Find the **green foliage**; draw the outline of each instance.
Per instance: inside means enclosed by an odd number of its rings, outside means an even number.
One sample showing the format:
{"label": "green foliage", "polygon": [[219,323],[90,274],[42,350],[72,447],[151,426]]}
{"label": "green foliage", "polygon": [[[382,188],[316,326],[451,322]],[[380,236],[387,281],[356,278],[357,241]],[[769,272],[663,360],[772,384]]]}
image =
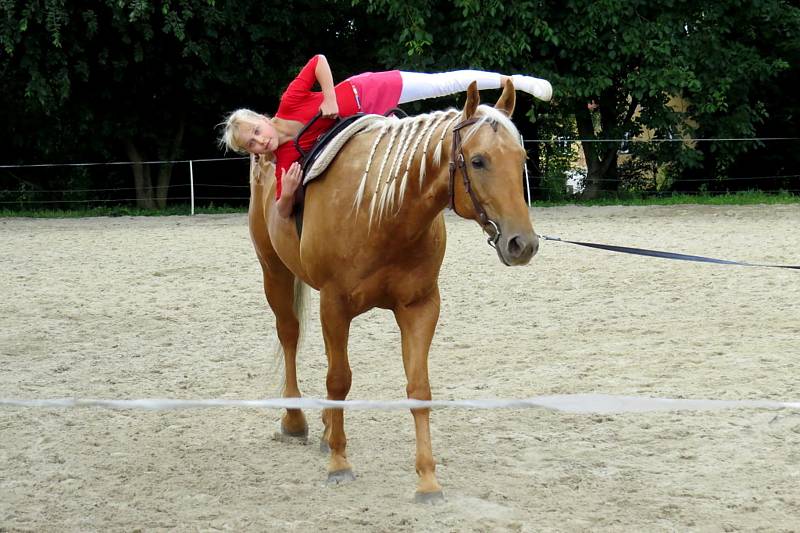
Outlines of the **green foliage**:
{"label": "green foliage", "polygon": [[[400,42],[381,41],[382,56],[398,58],[407,54],[403,66],[419,68],[451,68],[478,67],[497,70],[532,73],[552,80],[555,94],[552,104],[540,106],[564,120],[571,116],[581,138],[612,139],[637,136],[647,129],[660,138],[672,136],[753,137],[766,112],[758,88],[773,81],[789,64],[790,51],[800,48],[800,7],[781,0],[719,0],[714,2],[627,0],[549,0],[500,2],[493,0],[460,0],[452,3],[429,0],[365,0],[370,10],[384,14],[401,28]],[[737,154],[757,144],[702,145],[710,150],[701,152],[690,145],[662,143],[640,148],[635,156],[656,164],[670,163],[675,174],[709,161],[717,175],[723,175]],[[620,183],[616,168],[618,145],[586,143],[583,147],[591,181],[600,189],[617,189]],[[688,111],[677,111],[667,105],[672,96],[686,97],[690,104]],[[586,107],[591,100],[600,105],[596,117],[592,117]],[[548,131],[557,136],[560,125]]]}
{"label": "green foliage", "polygon": [[[434,71],[468,68],[533,74],[553,81],[554,101],[546,104],[521,96],[517,123],[532,105],[535,112],[520,129],[543,138],[563,136],[597,139],[632,137],[649,130],[657,137],[753,137],[766,128],[787,136],[798,135],[797,63],[800,59],[800,7],[785,0],[717,0],[713,2],[621,0],[298,0],[279,2],[244,0],[99,0],[90,4],[60,0],[0,0],[0,112],[4,118],[0,163],[132,160],[134,154],[142,160],[217,157],[214,127],[226,112],[241,106],[272,112],[284,87],[313,53],[327,53],[337,79],[364,71],[394,68]],[[680,185],[693,172],[714,178],[730,177],[747,155],[769,151],[756,143],[661,143],[632,145],[632,166],[617,167],[618,144],[586,142],[581,148],[587,164],[589,191],[595,194],[643,188],[635,176],[638,167],[655,168],[660,188]],[[27,181],[10,172],[0,171],[0,188],[24,195],[35,189],[60,189],[78,183],[95,186],[130,185],[130,175],[110,174],[101,184],[78,171],[64,171]],[[544,146],[532,153],[542,187],[558,195],[572,155]],[[787,150],[769,163],[776,173],[797,174],[798,150]],[[682,111],[667,105],[672,96],[683,96],[689,107]],[[594,113],[586,108],[591,100],[600,105]]]}
{"label": "green foliage", "polygon": [[714,194],[681,194],[669,193],[658,195],[640,195],[622,192],[593,199],[584,199],[572,198],[565,200],[550,200],[536,201],[532,204],[534,208],[568,205],[595,206],[618,205],[640,206],[653,205],[762,205],[794,204],[800,203],[800,197],[785,192],[769,193],[752,190],[732,193]]}
{"label": "green foliage", "polygon": [[[273,111],[282,90],[312,54],[327,51],[338,77],[357,73],[376,63],[366,44],[376,32],[389,31],[364,15],[357,16],[348,1],[300,1],[285,3],[241,0],[195,2],[191,0],[152,1],[101,0],[91,4],[53,0],[2,1],[0,73],[4,81],[0,99],[0,111],[7,119],[6,134],[0,149],[2,163],[30,163],[89,160],[154,160],[219,156],[214,129],[226,112],[242,106],[266,112]],[[13,178],[6,174],[0,181],[1,189],[13,186]],[[144,186],[156,188],[155,173],[151,180],[142,172]],[[170,169],[161,169],[158,180],[168,182]],[[60,184],[39,182],[45,188],[61,188]],[[345,63],[355,70],[342,68]]]}
{"label": "green foliage", "polygon": [[[39,146],[53,145],[38,137],[36,129],[26,128],[32,117],[58,121],[66,115],[73,126],[73,135],[57,139],[63,146],[62,152],[74,153],[77,147],[72,145],[75,136],[94,145],[92,150],[124,153],[107,147],[132,139],[144,153],[158,154],[183,118],[193,113],[205,111],[225,93],[230,92],[233,80],[260,79],[264,81],[258,95],[267,96],[277,73],[268,67],[269,46],[264,46],[259,33],[248,32],[247,17],[257,15],[250,2],[228,2],[227,9],[219,10],[211,3],[183,1],[164,3],[159,10],[154,2],[105,0],[87,8],[76,2],[39,1],[11,2],[6,20],[15,20],[22,31],[14,31],[12,24],[5,25],[0,38],[8,55],[2,70],[11,72],[18,87],[2,100],[12,113],[15,124]],[[15,102],[24,104],[15,114],[11,104]]]}
{"label": "green foliage", "polygon": [[[766,117],[765,101],[761,90],[788,68],[787,55],[800,49],[800,9],[779,0],[752,0],[708,3],[687,25],[686,61],[692,65],[693,81],[685,90],[691,105],[689,112],[699,125],[696,135],[704,137],[737,138],[755,136],[758,127]],[[758,142],[748,143],[723,143],[707,145],[706,156],[712,159],[713,167],[706,169],[719,177],[725,175],[738,154],[758,147]]]}
{"label": "green foliage", "polygon": [[577,170],[574,165],[576,150],[573,143],[550,143],[544,146],[541,152],[542,179],[537,192],[533,197],[539,199],[557,201],[565,200],[571,196],[567,186],[567,181],[570,176],[577,178],[582,183],[585,178],[585,174]]}

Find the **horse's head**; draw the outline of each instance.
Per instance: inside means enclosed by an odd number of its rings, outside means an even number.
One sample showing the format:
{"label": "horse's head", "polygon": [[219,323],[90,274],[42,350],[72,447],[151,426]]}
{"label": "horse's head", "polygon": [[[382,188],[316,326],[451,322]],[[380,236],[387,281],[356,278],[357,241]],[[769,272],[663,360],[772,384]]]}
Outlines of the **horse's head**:
{"label": "horse's head", "polygon": [[515,104],[515,91],[511,81],[507,80],[502,94],[494,107],[480,105],[479,94],[475,81],[469,86],[461,122],[454,127],[450,175],[451,185],[451,206],[460,216],[478,221],[490,236],[490,240],[505,265],[523,265],[528,263],[539,248],[538,238],[533,229],[523,191],[523,172],[526,156],[518,131],[510,120]]}

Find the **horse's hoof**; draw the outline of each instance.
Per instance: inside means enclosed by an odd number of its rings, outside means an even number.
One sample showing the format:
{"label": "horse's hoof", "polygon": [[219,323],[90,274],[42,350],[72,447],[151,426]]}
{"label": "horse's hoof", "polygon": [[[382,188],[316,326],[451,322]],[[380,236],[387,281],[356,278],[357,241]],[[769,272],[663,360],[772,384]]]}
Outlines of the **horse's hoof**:
{"label": "horse's hoof", "polygon": [[428,492],[422,492],[416,491],[414,499],[415,503],[429,504],[432,505],[443,503],[445,499],[442,491]]}
{"label": "horse's hoof", "polygon": [[294,432],[289,431],[281,422],[281,433],[286,436],[296,438],[302,438],[307,439],[308,435],[308,426],[305,426],[302,430]]}
{"label": "horse's hoof", "polygon": [[327,482],[329,484],[336,484],[336,485],[352,481],[354,481],[356,477],[352,470],[353,469],[345,469],[332,472],[329,472]]}
{"label": "horse's hoof", "polygon": [[323,436],[320,441],[319,449],[321,454],[330,454],[330,447],[328,443]]}
{"label": "horse's hoof", "polygon": [[289,443],[296,443],[307,444],[308,438],[308,427],[303,428],[301,431],[293,432],[288,431],[282,423],[279,432],[274,433],[273,440]]}

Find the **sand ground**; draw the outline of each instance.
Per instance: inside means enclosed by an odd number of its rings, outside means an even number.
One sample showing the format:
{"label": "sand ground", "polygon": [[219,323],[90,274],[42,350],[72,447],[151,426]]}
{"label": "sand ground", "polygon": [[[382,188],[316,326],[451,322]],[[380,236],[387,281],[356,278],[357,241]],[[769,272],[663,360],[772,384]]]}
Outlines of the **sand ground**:
{"label": "sand ground", "polygon": [[[413,424],[408,412],[355,411],[347,414],[348,452],[359,479],[343,486],[324,485],[326,460],[316,447],[272,440],[280,412],[229,408],[162,412],[0,407],[0,531],[800,531],[800,411],[743,409],[730,411],[579,415],[540,410],[434,410],[432,417],[433,446],[447,502],[437,506],[414,505]],[[441,279],[443,310],[429,359],[431,380],[436,399],[512,398],[588,392],[684,398],[800,400],[800,272],[786,270],[719,266],[635,257],[546,242],[528,267],[503,267],[474,224],[448,215],[448,248]],[[259,398],[275,396],[277,380],[271,371],[274,320],[266,305],[244,215],[153,218],[103,218],[68,220],[0,219],[0,398]],[[533,210],[537,232],[565,238],[662,249],[755,262],[800,263],[800,205],[729,207],[564,207]],[[354,399],[400,399],[405,394],[398,333],[390,312],[373,311],[354,321],[350,343]],[[311,312],[306,345],[299,359],[300,385],[305,395],[324,398],[325,360],[317,316]],[[318,412],[308,412],[312,444],[318,441],[322,428]]]}

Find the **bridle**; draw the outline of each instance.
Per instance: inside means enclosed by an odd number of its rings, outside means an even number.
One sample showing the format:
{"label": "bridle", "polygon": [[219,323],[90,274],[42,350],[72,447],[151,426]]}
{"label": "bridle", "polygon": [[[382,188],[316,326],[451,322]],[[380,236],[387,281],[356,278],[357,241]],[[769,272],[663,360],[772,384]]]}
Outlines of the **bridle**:
{"label": "bridle", "polygon": [[[496,249],[501,233],[499,226],[489,218],[485,210],[479,201],[472,187],[464,157],[460,130],[476,123],[481,119],[471,118],[462,121],[453,127],[453,135],[451,155],[451,160],[449,166],[449,206],[457,215],[461,216],[456,209],[455,194],[455,174],[458,167],[461,171],[464,186],[471,200],[479,222],[483,230],[489,237],[487,241],[489,245]],[[498,124],[496,120],[486,120],[496,133]]]}

